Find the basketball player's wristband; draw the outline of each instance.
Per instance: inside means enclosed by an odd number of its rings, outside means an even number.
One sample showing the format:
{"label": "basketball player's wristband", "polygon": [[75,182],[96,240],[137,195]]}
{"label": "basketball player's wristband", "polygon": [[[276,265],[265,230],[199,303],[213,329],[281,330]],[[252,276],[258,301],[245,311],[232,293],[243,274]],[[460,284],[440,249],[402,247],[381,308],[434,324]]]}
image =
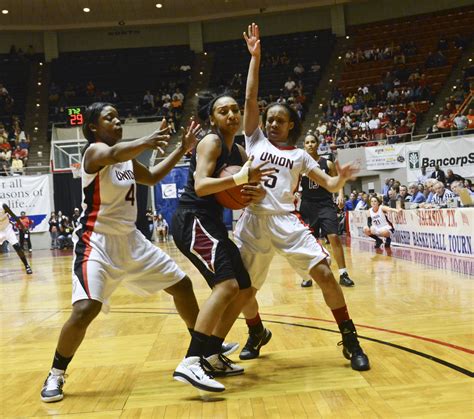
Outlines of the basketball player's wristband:
{"label": "basketball player's wristband", "polygon": [[250,168],[251,167],[244,165],[241,170],[237,173],[233,175],[233,179],[236,185],[240,185],[248,183],[249,177]]}

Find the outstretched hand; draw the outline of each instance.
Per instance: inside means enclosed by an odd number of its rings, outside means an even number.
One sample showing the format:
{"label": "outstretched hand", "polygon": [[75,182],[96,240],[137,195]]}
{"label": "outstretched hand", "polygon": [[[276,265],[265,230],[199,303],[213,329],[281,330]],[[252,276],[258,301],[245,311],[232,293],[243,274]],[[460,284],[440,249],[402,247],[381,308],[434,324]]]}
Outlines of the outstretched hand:
{"label": "outstretched hand", "polygon": [[345,180],[355,180],[356,176],[360,169],[359,165],[353,162],[350,162],[346,164],[341,166],[341,165],[338,160],[336,160],[335,164],[339,176]]}
{"label": "outstretched hand", "polygon": [[197,136],[201,130],[200,124],[193,120],[192,120],[186,131],[182,126],[181,129],[181,147],[185,154],[193,149],[197,143]]}
{"label": "outstretched hand", "polygon": [[158,150],[162,155],[166,153],[164,150],[167,146],[170,138],[169,131],[170,133],[170,128],[167,123],[165,118],[163,118],[159,129],[154,132],[148,137],[147,141],[150,147],[150,148]]}
{"label": "outstretched hand", "polygon": [[261,52],[260,37],[258,25],[254,23],[248,26],[248,33],[244,32],[243,35],[247,45],[249,51],[251,55],[256,57],[260,56]]}
{"label": "outstretched hand", "polygon": [[276,168],[265,168],[263,167],[269,163],[269,161],[265,161],[254,167],[252,167],[252,163],[255,158],[251,155],[246,163],[245,163],[249,168],[248,182],[253,183],[260,182],[263,178],[276,172]]}

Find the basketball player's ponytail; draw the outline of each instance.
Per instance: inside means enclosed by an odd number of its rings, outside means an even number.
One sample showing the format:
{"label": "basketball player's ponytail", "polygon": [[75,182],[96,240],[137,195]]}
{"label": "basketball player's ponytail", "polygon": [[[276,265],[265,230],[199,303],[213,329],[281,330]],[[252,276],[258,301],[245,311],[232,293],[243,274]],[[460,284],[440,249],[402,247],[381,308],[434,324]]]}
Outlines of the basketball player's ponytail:
{"label": "basketball player's ponytail", "polygon": [[94,133],[90,128],[90,124],[94,124],[97,125],[101,113],[104,108],[108,106],[113,106],[112,104],[105,102],[95,102],[86,108],[84,115],[84,120],[82,128],[83,134],[88,142],[85,147],[81,151],[82,156],[89,146],[96,141]]}

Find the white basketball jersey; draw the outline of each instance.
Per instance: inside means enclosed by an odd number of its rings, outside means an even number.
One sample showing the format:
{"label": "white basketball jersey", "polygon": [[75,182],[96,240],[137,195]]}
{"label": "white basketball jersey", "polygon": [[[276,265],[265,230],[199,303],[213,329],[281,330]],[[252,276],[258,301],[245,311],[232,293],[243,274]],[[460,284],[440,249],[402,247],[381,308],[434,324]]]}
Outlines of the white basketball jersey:
{"label": "white basketball jersey", "polygon": [[246,150],[248,156],[254,156],[254,161],[253,165],[258,165],[266,161],[270,162],[264,168],[275,168],[277,172],[268,176],[267,180],[263,182],[266,192],[265,198],[259,204],[254,204],[249,207],[252,212],[259,213],[284,213],[291,212],[296,210],[296,205],[294,193],[298,190],[300,177],[304,173],[308,173],[318,166],[317,162],[307,153],[303,150],[292,146],[278,147],[270,142],[265,136],[260,128],[257,128],[255,132],[249,137],[245,136]]}
{"label": "white basketball jersey", "polygon": [[[136,198],[136,189],[135,178],[133,170],[133,161],[128,161],[106,166],[98,172],[93,174],[89,174],[82,170],[81,180],[82,182],[82,212],[79,224],[78,229],[84,228],[98,233],[115,235],[120,234],[128,234],[136,229],[135,223],[137,215]],[[90,147],[94,147],[93,143]]]}
{"label": "white basketball jersey", "polygon": [[382,206],[379,206],[378,211],[374,213],[373,208],[369,209],[370,216],[372,219],[372,225],[378,228],[387,226],[391,226],[386,216],[381,207]]}

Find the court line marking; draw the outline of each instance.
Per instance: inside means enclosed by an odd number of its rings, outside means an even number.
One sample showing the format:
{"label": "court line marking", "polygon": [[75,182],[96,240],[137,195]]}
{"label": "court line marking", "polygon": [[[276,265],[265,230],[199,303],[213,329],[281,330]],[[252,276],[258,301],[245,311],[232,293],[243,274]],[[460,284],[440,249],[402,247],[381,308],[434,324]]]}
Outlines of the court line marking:
{"label": "court line marking", "polygon": [[[382,340],[364,336],[358,334],[359,338],[388,346],[413,354],[432,361],[461,373],[462,374],[472,378],[474,377],[474,372],[457,365],[444,360],[435,356],[400,345]],[[265,322],[292,326],[306,328],[340,334],[340,331],[325,328],[317,326],[306,325],[275,320],[267,320],[266,318]],[[116,308],[110,310],[110,313],[122,313],[145,314],[156,314],[160,315],[165,314],[169,314],[178,315],[178,313],[172,311],[164,312],[154,311],[136,311],[129,309],[124,309]],[[246,319],[239,317],[241,321]],[[324,320],[324,321],[333,323],[332,321]]]}
{"label": "court line marking", "polygon": [[[431,338],[429,338],[409,333],[373,326],[360,324],[356,324],[357,327],[360,327],[390,333],[413,338],[437,344],[461,351],[471,354],[474,354],[474,350],[446,342]],[[278,314],[264,313],[261,312],[260,314],[266,316],[283,317],[294,318],[298,319],[319,321],[331,323],[337,323],[333,320],[324,319],[318,318],[293,315]]]}

